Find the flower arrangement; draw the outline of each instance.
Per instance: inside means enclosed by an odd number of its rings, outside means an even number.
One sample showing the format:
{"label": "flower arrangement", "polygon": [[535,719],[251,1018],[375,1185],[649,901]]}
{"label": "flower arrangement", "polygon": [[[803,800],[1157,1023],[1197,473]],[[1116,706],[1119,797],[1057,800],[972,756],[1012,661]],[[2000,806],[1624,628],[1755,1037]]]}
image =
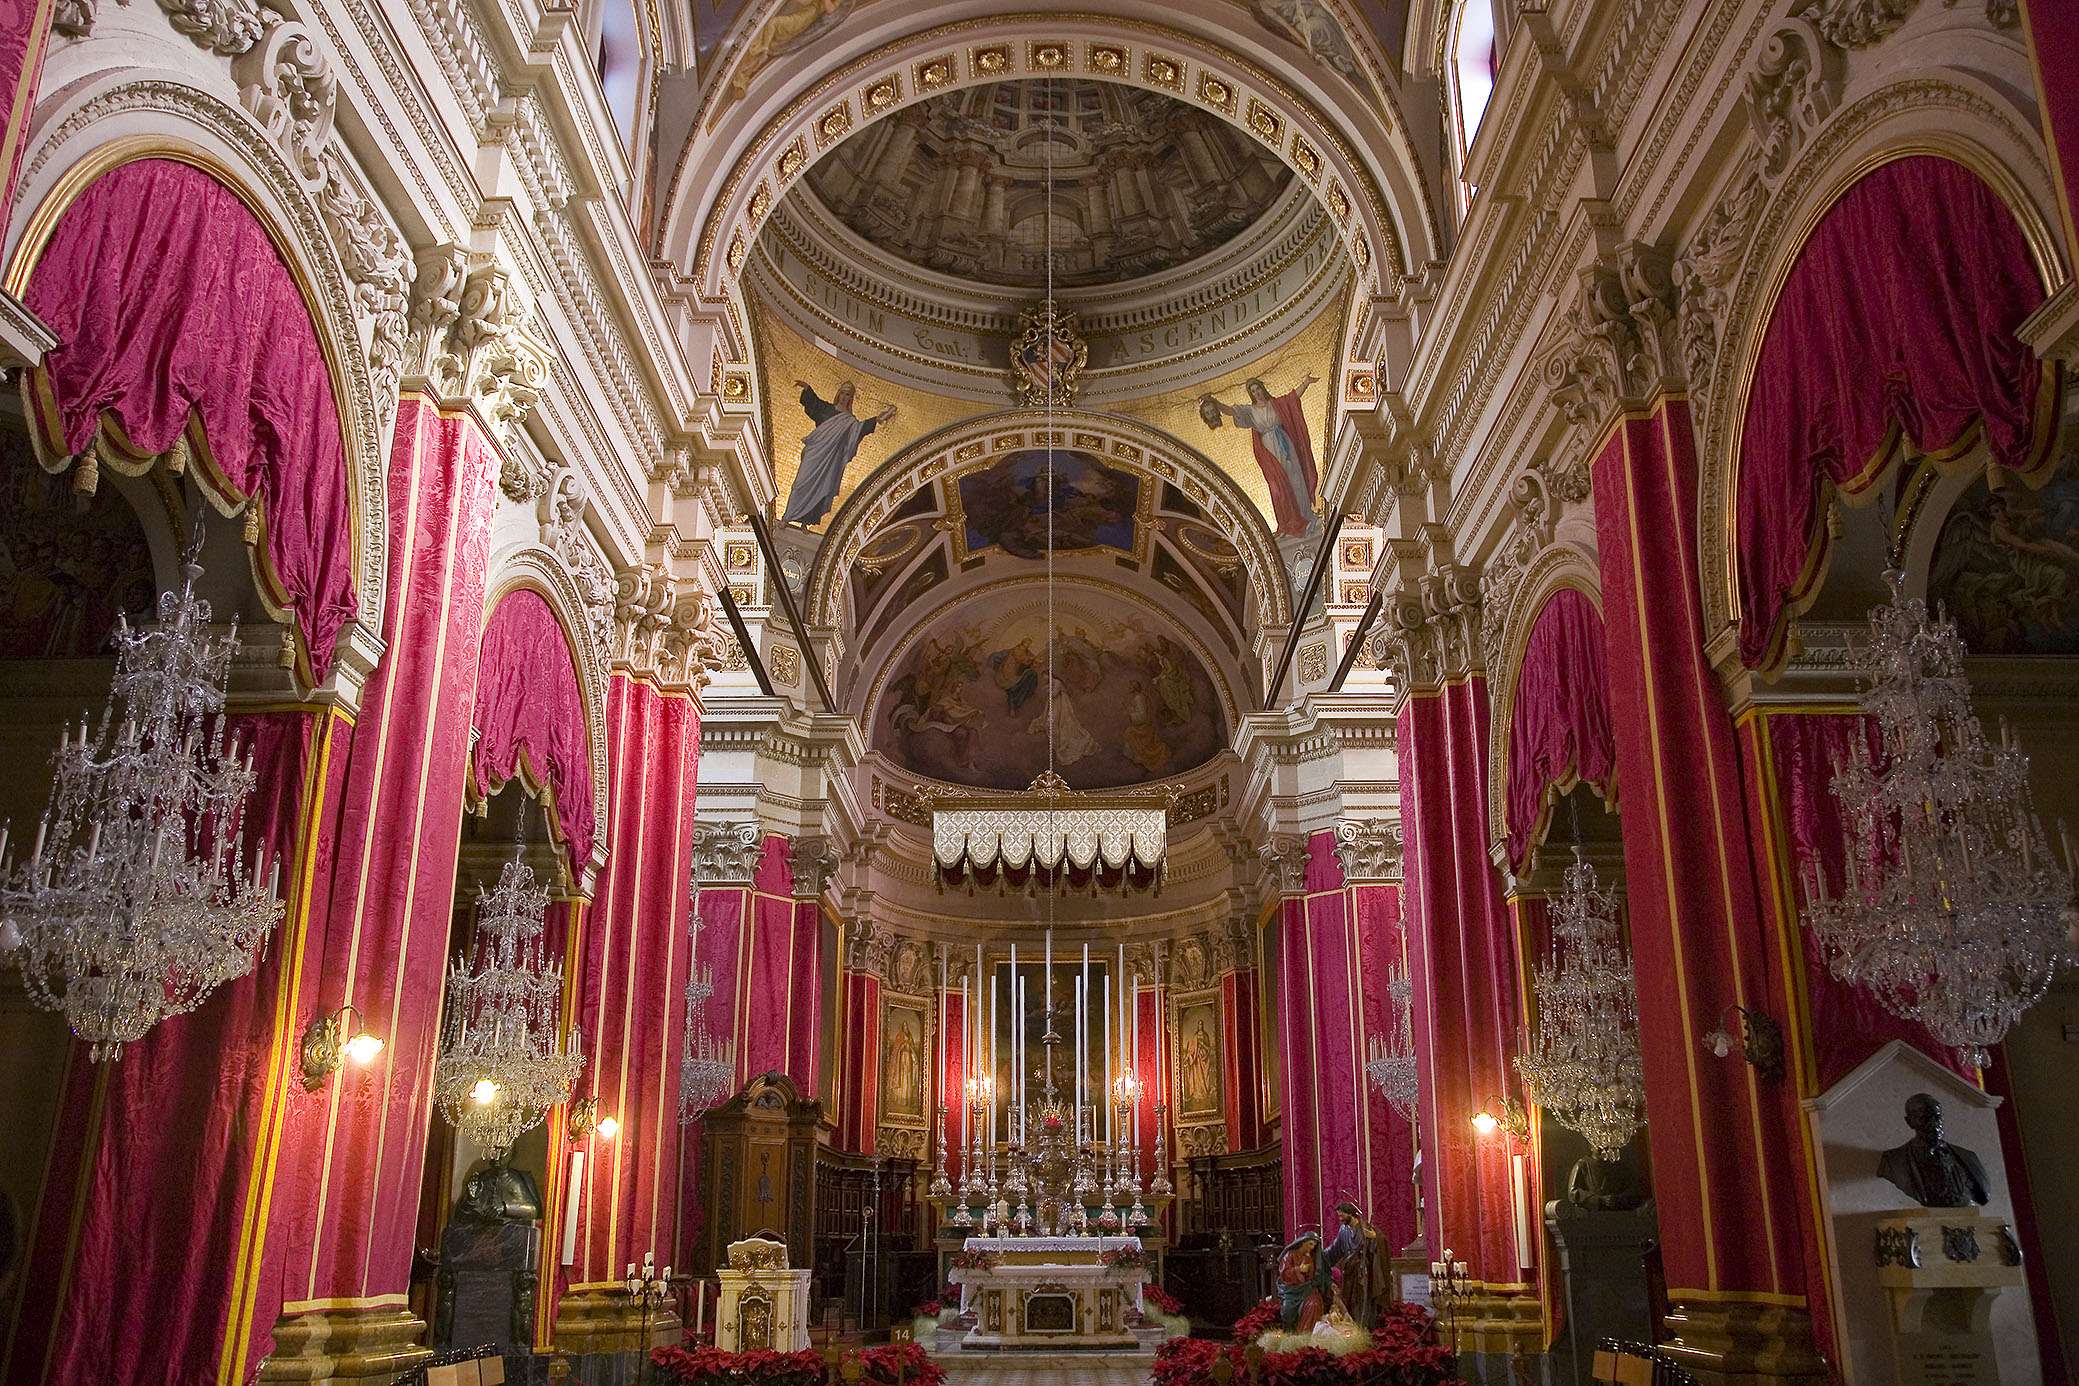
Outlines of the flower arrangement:
{"label": "flower arrangement", "polygon": [[[821,1386],[838,1373],[818,1352],[726,1352],[718,1349],[666,1347],[653,1350],[651,1360],[671,1378],[690,1386]],[[858,1354],[864,1381],[881,1386],[944,1386],[945,1372],[914,1342],[868,1347]]]}
{"label": "flower arrangement", "polygon": [[[1373,1332],[1372,1347],[1340,1356],[1319,1348],[1265,1352],[1260,1358],[1255,1379],[1262,1386],[1375,1386],[1378,1382],[1399,1386],[1464,1386],[1455,1373],[1455,1355],[1435,1342],[1433,1317],[1417,1305],[1394,1305],[1384,1312]],[[1277,1327],[1275,1300],[1265,1300],[1236,1323],[1234,1341],[1224,1344],[1202,1339],[1174,1338],[1158,1347],[1152,1377],[1155,1386],[1211,1386],[1219,1359],[1227,1359],[1230,1379],[1240,1379],[1245,1374],[1245,1353],[1263,1330]]]}
{"label": "flower arrangement", "polygon": [[1100,1256],[1101,1263],[1113,1273],[1123,1275],[1146,1270],[1149,1263],[1145,1253],[1141,1249],[1130,1247],[1106,1249]]}
{"label": "flower arrangement", "polygon": [[954,1254],[949,1264],[952,1270],[976,1270],[987,1271],[995,1268],[999,1259],[997,1253],[986,1250],[963,1250]]}

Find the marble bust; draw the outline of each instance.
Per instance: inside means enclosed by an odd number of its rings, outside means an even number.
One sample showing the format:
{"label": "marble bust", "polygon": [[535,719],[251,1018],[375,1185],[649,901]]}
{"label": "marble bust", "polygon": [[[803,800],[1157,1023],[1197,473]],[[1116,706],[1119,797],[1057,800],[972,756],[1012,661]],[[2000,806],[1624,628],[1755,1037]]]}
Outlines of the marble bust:
{"label": "marble bust", "polygon": [[1905,1103],[1905,1120],[1915,1133],[1909,1141],[1880,1153],[1877,1173],[1925,1208],[1956,1208],[1983,1205],[1989,1201],[1989,1183],[1983,1163],[1974,1152],[1943,1140],[1943,1115],[1940,1103],[1931,1095],[1920,1092]]}

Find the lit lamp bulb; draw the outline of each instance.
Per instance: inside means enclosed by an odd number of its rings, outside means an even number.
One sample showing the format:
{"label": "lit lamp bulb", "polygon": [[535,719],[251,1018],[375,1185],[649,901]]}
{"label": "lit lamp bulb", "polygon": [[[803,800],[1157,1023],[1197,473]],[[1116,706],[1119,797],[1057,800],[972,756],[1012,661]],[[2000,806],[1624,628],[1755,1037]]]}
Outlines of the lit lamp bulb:
{"label": "lit lamp bulb", "polygon": [[609,1116],[600,1120],[595,1127],[595,1134],[602,1140],[611,1141],[618,1135],[619,1124],[616,1118]]}
{"label": "lit lamp bulb", "polygon": [[357,1066],[365,1067],[373,1063],[383,1050],[384,1043],[381,1038],[364,1031],[349,1039],[344,1047],[346,1058]]}
{"label": "lit lamp bulb", "polygon": [[1478,1135],[1483,1138],[1491,1137],[1499,1128],[1500,1123],[1495,1116],[1483,1108],[1471,1117],[1471,1123]]}
{"label": "lit lamp bulb", "polygon": [[496,1100],[499,1090],[497,1084],[488,1078],[480,1079],[473,1085],[470,1095],[472,1100],[480,1105],[489,1105]]}

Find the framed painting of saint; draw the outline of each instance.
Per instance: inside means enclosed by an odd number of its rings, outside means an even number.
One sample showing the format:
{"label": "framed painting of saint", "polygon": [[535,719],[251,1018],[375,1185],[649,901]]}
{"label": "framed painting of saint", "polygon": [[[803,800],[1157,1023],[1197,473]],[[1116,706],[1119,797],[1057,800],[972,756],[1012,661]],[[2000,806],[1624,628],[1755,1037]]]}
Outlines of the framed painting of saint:
{"label": "framed painting of saint", "polygon": [[928,1077],[925,1059],[928,1049],[926,1034],[926,1015],[922,1003],[889,997],[884,1003],[880,1049],[880,1121],[893,1125],[921,1125],[926,1117]]}
{"label": "framed painting of saint", "polygon": [[1217,993],[1209,993],[1202,999],[1178,999],[1174,1070],[1178,1122],[1220,1117],[1223,1109],[1221,1034]]}

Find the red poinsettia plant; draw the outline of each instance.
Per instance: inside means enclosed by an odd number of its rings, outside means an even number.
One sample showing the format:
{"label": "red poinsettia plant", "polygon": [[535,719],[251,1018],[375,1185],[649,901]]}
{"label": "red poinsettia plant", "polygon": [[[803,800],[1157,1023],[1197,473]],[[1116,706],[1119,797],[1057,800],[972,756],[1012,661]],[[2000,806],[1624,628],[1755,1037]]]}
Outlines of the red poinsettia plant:
{"label": "red poinsettia plant", "polygon": [[[1455,1356],[1435,1341],[1432,1316],[1418,1306],[1396,1304],[1383,1313],[1373,1332],[1373,1347],[1364,1351],[1339,1355],[1317,1348],[1261,1355],[1255,1379],[1260,1386],[1420,1386],[1464,1386],[1455,1375]],[[1170,1339],[1158,1349],[1152,1375],[1155,1386],[1212,1386],[1215,1365],[1224,1355],[1234,1379],[1244,1375],[1246,1351],[1263,1331],[1277,1326],[1276,1301],[1269,1298],[1238,1320],[1231,1343],[1188,1338]]]}
{"label": "red poinsettia plant", "polygon": [[1173,1316],[1183,1314],[1183,1305],[1178,1298],[1159,1285],[1149,1284],[1143,1288],[1143,1300],[1147,1305],[1164,1314]]}
{"label": "red poinsettia plant", "polygon": [[[728,1352],[712,1348],[670,1348],[654,1349],[651,1360],[674,1379],[690,1386],[822,1386],[837,1373],[818,1352]],[[903,1343],[869,1347],[858,1353],[865,1380],[880,1386],[943,1386],[946,1374],[916,1343]]]}
{"label": "red poinsettia plant", "polygon": [[998,1256],[995,1252],[984,1250],[963,1250],[952,1255],[950,1267],[957,1270],[991,1270],[998,1264]]}
{"label": "red poinsettia plant", "polygon": [[1115,1273],[1123,1274],[1146,1269],[1149,1265],[1145,1252],[1133,1247],[1118,1247],[1103,1251],[1100,1256],[1101,1263]]}

